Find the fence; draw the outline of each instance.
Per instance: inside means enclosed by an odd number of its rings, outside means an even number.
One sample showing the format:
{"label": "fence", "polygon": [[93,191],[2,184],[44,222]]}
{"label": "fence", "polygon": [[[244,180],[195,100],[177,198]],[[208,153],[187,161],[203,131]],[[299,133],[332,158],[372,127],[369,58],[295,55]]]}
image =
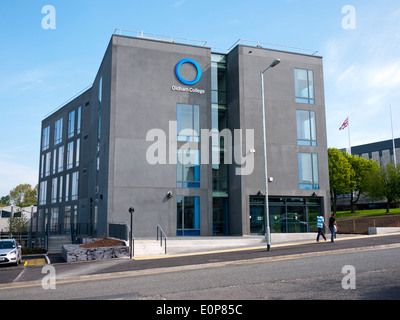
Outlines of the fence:
{"label": "fence", "polygon": [[368,227],[400,227],[400,215],[382,215],[380,216],[367,216],[352,218],[345,218],[337,219],[338,229],[338,233],[347,234],[368,234]]}

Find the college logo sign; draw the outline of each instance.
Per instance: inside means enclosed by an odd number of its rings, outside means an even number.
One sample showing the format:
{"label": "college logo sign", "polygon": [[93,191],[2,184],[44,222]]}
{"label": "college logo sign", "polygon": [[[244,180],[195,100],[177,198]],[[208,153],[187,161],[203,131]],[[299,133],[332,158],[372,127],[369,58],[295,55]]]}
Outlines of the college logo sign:
{"label": "college logo sign", "polygon": [[[195,60],[186,58],[179,61],[175,68],[175,71],[176,75],[180,82],[187,85],[193,85],[195,84],[201,79],[202,73],[201,69],[199,65]],[[191,64],[196,68],[197,72],[197,76],[192,80],[188,80],[183,78],[180,72],[180,69],[183,64],[184,64],[187,63]]]}

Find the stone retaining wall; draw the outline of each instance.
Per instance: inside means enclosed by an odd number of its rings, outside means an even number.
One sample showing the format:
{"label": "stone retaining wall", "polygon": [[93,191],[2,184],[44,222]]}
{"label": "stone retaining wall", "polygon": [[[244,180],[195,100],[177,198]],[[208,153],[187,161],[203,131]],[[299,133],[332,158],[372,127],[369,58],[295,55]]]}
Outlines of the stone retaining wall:
{"label": "stone retaining wall", "polygon": [[62,250],[62,256],[65,261],[68,262],[88,261],[92,260],[107,259],[129,257],[130,255],[129,251],[129,247],[125,246],[109,247],[85,248],[83,248],[78,245],[63,245]]}

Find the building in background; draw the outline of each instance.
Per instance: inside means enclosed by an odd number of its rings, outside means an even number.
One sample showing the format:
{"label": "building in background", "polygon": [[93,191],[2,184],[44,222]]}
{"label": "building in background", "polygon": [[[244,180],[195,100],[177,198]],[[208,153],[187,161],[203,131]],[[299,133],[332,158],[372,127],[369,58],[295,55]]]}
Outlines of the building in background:
{"label": "building in background", "polygon": [[145,38],[141,35],[133,37],[113,34],[110,42],[92,86],[43,120],[39,177],[39,202],[35,229],[42,230],[48,229],[54,233],[72,233],[78,235],[108,236],[108,223],[127,223],[129,219],[128,207],[134,207],[134,233],[136,237],[154,236],[156,225],[160,224],[168,236],[195,236],[263,234],[265,230],[264,208],[265,192],[260,73],[277,57],[282,61],[279,65],[265,73],[266,136],[268,156],[269,196],[271,232],[283,233],[316,231],[316,215],[330,213],[329,183],[322,58],[312,53],[308,54],[263,48],[259,45],[237,44],[229,52],[219,53],[203,45],[182,44],[174,41]]}
{"label": "building in background", "polygon": [[[393,139],[388,140],[375,142],[351,147],[351,154],[362,157],[363,158],[369,160],[371,159],[375,161],[381,166],[386,166],[389,162],[395,163],[394,159],[396,155],[396,164],[400,164],[400,138],[394,140],[395,146],[395,150],[393,150]],[[356,205],[357,209],[385,208],[386,208],[386,201],[370,201],[370,198],[361,197]],[[337,204],[340,208],[340,210],[347,210],[350,206],[350,200],[351,194],[341,195],[338,199]],[[343,152],[345,151],[349,153],[349,149],[344,148],[340,150]]]}

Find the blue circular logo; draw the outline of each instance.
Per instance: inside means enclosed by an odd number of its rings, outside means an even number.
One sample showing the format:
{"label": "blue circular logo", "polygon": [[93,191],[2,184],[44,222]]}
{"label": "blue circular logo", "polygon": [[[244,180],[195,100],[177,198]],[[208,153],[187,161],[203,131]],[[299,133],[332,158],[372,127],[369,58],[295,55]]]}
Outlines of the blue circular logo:
{"label": "blue circular logo", "polygon": [[[187,85],[193,85],[197,83],[200,79],[202,75],[202,73],[201,69],[199,65],[195,60],[186,58],[187,59],[183,59],[177,64],[175,69],[176,75],[181,82]],[[197,75],[195,79],[191,81],[185,79],[181,76],[180,71],[180,67],[185,63],[189,63],[193,65],[197,70]]]}

